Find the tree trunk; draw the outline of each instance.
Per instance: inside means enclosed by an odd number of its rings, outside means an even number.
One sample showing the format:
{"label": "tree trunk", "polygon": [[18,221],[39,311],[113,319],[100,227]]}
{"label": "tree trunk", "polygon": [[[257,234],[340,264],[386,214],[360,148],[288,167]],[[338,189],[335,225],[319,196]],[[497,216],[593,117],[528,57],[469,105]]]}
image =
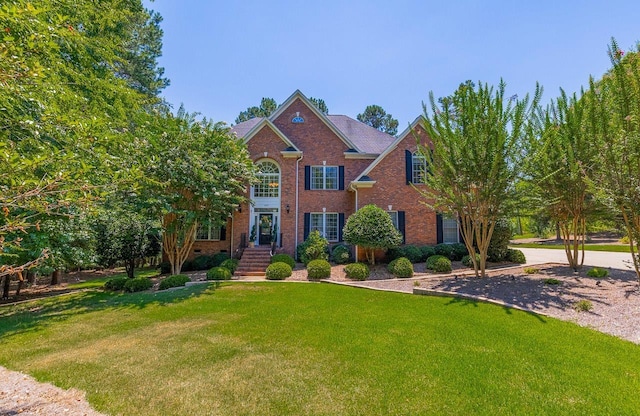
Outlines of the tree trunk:
{"label": "tree trunk", "polygon": [[[163,249],[171,265],[171,275],[180,274],[182,266],[188,257],[195,241],[196,232],[198,224],[195,220],[191,225],[183,223],[184,222],[173,213],[163,216],[163,235],[162,237]],[[180,245],[179,237],[182,236],[182,242]]]}
{"label": "tree trunk", "polygon": [[125,269],[128,277],[132,279],[134,278],[135,264],[135,259],[130,259],[125,261]]}
{"label": "tree trunk", "polygon": [[51,280],[50,285],[54,286],[59,284],[60,282],[60,275],[61,271],[59,269],[55,269],[51,275]]}
{"label": "tree trunk", "polygon": [[16,291],[16,298],[19,296],[21,289],[23,285],[24,281],[23,273],[22,272],[18,272],[17,277],[18,275],[18,285]]}
{"label": "tree trunk", "polygon": [[8,299],[9,295],[10,283],[11,275],[6,274],[5,277],[3,288],[3,292],[2,297],[4,299]]}
{"label": "tree trunk", "polygon": [[36,281],[36,273],[32,270],[28,270],[27,273],[27,280],[28,284],[32,286],[35,285]]}

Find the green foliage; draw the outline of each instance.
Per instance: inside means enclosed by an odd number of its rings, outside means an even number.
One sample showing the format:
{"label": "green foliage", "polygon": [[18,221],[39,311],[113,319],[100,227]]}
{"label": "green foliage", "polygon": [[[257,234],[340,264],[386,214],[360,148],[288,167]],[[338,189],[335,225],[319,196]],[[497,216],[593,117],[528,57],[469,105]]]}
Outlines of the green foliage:
{"label": "green foliage", "polygon": [[309,101],[319,110],[324,114],[328,114],[329,110],[326,104],[323,99],[318,99],[313,97],[309,97]]}
{"label": "green foliage", "polygon": [[559,285],[560,283],[561,282],[557,279],[553,278],[548,278],[544,280],[544,283],[550,285]]}
{"label": "green foliage", "polygon": [[387,250],[385,254],[385,260],[388,264],[389,263],[394,260],[401,257],[404,257],[404,252],[402,246],[397,246],[399,247],[392,247],[388,249]]}
{"label": "green foliage", "polygon": [[273,262],[267,267],[266,272],[266,279],[271,280],[283,280],[291,276],[292,272],[292,267],[288,263],[284,262]]}
{"label": "green foliage", "polygon": [[425,261],[430,257],[437,254],[434,247],[432,246],[421,246],[420,249],[422,255],[421,260],[421,261]]}
{"label": "green foliage", "polygon": [[535,274],[539,272],[539,269],[534,267],[526,267],[522,270],[527,274]]}
{"label": "green foliage", "polygon": [[[467,267],[473,268],[474,267],[473,264],[471,257],[468,253],[467,255],[463,256],[461,260],[462,264]],[[476,262],[478,263],[480,259],[479,253],[478,255],[477,253],[475,254],[476,258]]]}
{"label": "green foliage", "polygon": [[177,287],[185,286],[186,283],[190,281],[189,277],[185,275],[173,275],[166,278],[161,281],[159,286],[159,290],[165,290],[170,288]]}
{"label": "green foliage", "polygon": [[488,246],[487,255],[487,260],[493,262],[498,262],[507,260],[508,256],[508,246],[512,233],[510,221],[507,219],[500,219],[495,222],[495,227]]}
{"label": "green foliage", "polygon": [[295,260],[290,255],[286,254],[274,254],[271,258],[270,262],[272,263],[283,262],[287,264],[293,269],[295,266]]}
{"label": "green foliage", "polygon": [[219,266],[227,269],[233,274],[237,268],[239,263],[239,259],[225,259]]}
{"label": "green foliage", "polygon": [[593,307],[592,302],[588,300],[583,299],[574,303],[573,308],[578,312],[586,312],[590,311]]}
{"label": "green foliage", "polygon": [[153,282],[149,279],[145,277],[137,277],[139,278],[127,279],[123,289],[127,292],[137,292],[144,291],[149,289],[153,286]]}
{"label": "green foliage", "polygon": [[170,263],[165,261],[166,262],[161,262],[158,266],[159,269],[161,274],[167,274],[171,272],[171,265]]}
{"label": "green foliage", "polygon": [[394,260],[388,264],[387,268],[390,273],[399,278],[408,278],[412,277],[414,272],[413,265],[409,259],[405,257],[401,257]]}
{"label": "green foliage", "polygon": [[507,256],[506,260],[513,263],[522,264],[526,263],[526,258],[523,252],[519,250],[515,249],[508,249]]}
{"label": "green foliage", "polygon": [[469,254],[466,245],[462,243],[453,243],[455,244],[451,244],[451,253],[449,257],[451,261],[461,261],[463,257]]}
{"label": "green foliage", "polygon": [[443,273],[451,272],[452,268],[451,261],[446,257],[442,255],[436,255],[428,258],[426,262],[426,269],[432,270],[436,272]]}
{"label": "green foliage", "polygon": [[278,106],[276,102],[273,98],[269,98],[263,97],[259,107],[255,106],[249,107],[244,111],[241,112],[235,120],[236,124],[258,117],[268,117],[274,112],[275,112]]}
{"label": "green foliage", "polygon": [[219,267],[214,267],[207,271],[206,276],[207,280],[230,280],[232,276],[232,275],[231,271],[227,268],[218,266]]}
{"label": "green foliage", "polygon": [[181,268],[182,271],[194,271],[196,270],[194,264],[192,260],[185,260]]}
{"label": "green foliage", "polygon": [[352,260],[351,251],[348,246],[342,244],[334,246],[331,252],[331,259],[334,263],[339,264],[344,264],[348,263]]}
{"label": "green foliage", "polygon": [[453,248],[451,244],[442,243],[438,244],[434,247],[435,254],[438,255],[443,256],[447,258],[451,258],[453,254]]}
{"label": "green foliage", "polygon": [[609,274],[608,270],[607,270],[603,268],[594,267],[587,271],[587,275],[588,277],[597,278],[599,279],[607,277]]}
{"label": "green foliage", "polygon": [[370,270],[366,263],[355,262],[357,263],[352,263],[345,266],[344,270],[347,278],[354,280],[362,281],[367,279],[370,274]]}
{"label": "green foliage", "polygon": [[402,252],[403,250],[404,257],[408,258],[411,262],[412,263],[417,263],[421,261],[422,259],[422,252],[418,247],[411,245],[406,245],[402,247]]}
{"label": "green foliage", "polygon": [[374,252],[375,249],[385,249],[398,246],[402,243],[402,235],[396,229],[389,215],[382,209],[372,204],[370,204],[361,208],[349,217],[343,230],[343,237],[345,242],[362,247],[366,252],[370,264],[375,263]]}
{"label": "green foliage", "polygon": [[380,105],[370,105],[365,108],[364,112],[356,116],[358,120],[378,130],[393,136],[397,135],[398,122],[391,114],[387,114],[385,110]]}
{"label": "green foliage", "polygon": [[307,274],[309,279],[318,279],[329,278],[331,274],[331,266],[328,261],[321,259],[317,259],[315,260],[311,260],[307,265]]}
{"label": "green foliage", "polygon": [[125,285],[129,279],[128,277],[117,277],[110,279],[105,282],[104,287],[106,290],[115,291],[120,291],[124,290],[125,286]]}
{"label": "green foliage", "polygon": [[192,262],[194,270],[207,270],[213,267],[216,267],[222,265],[220,264],[229,258],[229,254],[220,252],[213,255],[201,255],[194,258]]}
{"label": "green foliage", "polygon": [[320,234],[317,230],[313,230],[302,244],[298,245],[297,250],[298,259],[306,265],[311,261],[317,259],[328,260],[328,241],[323,237]]}

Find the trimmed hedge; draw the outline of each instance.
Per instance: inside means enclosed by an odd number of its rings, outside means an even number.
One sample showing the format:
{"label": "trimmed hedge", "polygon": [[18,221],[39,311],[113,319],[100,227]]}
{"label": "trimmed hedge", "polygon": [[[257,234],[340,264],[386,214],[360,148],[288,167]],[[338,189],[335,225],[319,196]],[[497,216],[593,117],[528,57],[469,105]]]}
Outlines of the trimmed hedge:
{"label": "trimmed hedge", "polygon": [[436,255],[428,258],[426,262],[426,268],[434,271],[439,273],[443,273],[450,272],[452,269],[451,261],[446,257],[442,255]]}
{"label": "trimmed hedge", "polygon": [[220,266],[224,261],[230,258],[227,253],[220,252],[213,255],[200,255],[193,259],[192,264],[194,270],[207,270],[214,267]]}
{"label": "trimmed hedge", "polygon": [[420,246],[421,255],[422,253],[421,261],[425,261],[430,257],[436,254],[435,250],[433,246],[422,246],[421,248]]}
{"label": "trimmed hedge", "polygon": [[140,278],[128,279],[124,286],[124,290],[127,292],[138,292],[150,289],[153,285],[152,281],[145,277],[138,277]]}
{"label": "trimmed hedge", "polygon": [[217,266],[219,267],[214,267],[207,271],[206,276],[207,280],[230,280],[232,276],[232,274],[229,269],[223,267]]}
{"label": "trimmed hedge", "polygon": [[455,243],[451,245],[452,252],[449,258],[453,261],[461,261],[464,256],[469,255],[469,253],[465,244],[461,243]]}
{"label": "trimmed hedge", "polygon": [[343,244],[339,244],[332,249],[331,255],[331,259],[334,263],[339,264],[345,264],[351,262],[351,251],[347,246]]}
{"label": "trimmed hedge", "polygon": [[408,278],[412,277],[414,272],[413,265],[409,259],[405,257],[401,257],[392,261],[388,266],[388,271],[394,275],[399,278]]}
{"label": "trimmed hedge", "polygon": [[272,264],[276,263],[281,262],[288,264],[292,270],[295,266],[295,260],[290,255],[286,254],[276,254],[271,257],[270,263]]}
{"label": "trimmed hedge", "polygon": [[309,262],[307,266],[307,273],[309,279],[319,279],[326,278],[330,277],[331,273],[331,266],[329,262],[325,260],[320,259],[316,259]]}
{"label": "trimmed hedge", "polygon": [[222,267],[227,269],[233,274],[237,268],[240,261],[236,259],[232,259],[228,258],[221,263],[219,267]]}
{"label": "trimmed hedge", "polygon": [[159,286],[159,290],[164,290],[175,287],[185,286],[186,283],[190,281],[189,277],[185,275],[180,274],[178,275],[174,275],[166,278],[161,281]]}
{"label": "trimmed hedge", "polygon": [[125,285],[128,280],[129,280],[128,277],[117,277],[108,280],[105,282],[104,287],[106,290],[115,291],[119,291],[124,290]]}
{"label": "trimmed hedge", "polygon": [[161,274],[167,274],[171,272],[171,266],[170,262],[166,261],[158,264],[158,268],[160,269]]}
{"label": "trimmed hedge", "polygon": [[398,258],[404,257],[404,252],[402,248],[403,247],[393,247],[388,249],[387,250],[385,256],[385,260],[388,264],[389,263]]}
{"label": "trimmed hedge", "polygon": [[417,247],[413,245],[407,245],[402,248],[402,250],[404,255],[402,256],[407,258],[412,263],[417,263],[421,261],[423,256],[421,250]]}
{"label": "trimmed hedge", "polygon": [[450,259],[453,253],[453,248],[451,244],[439,243],[441,244],[437,244],[434,248],[436,255],[440,255]]}
{"label": "trimmed hedge", "polygon": [[[464,256],[461,261],[464,266],[471,268],[473,268],[473,265],[471,257],[468,253],[467,255]],[[479,263],[480,259],[480,255],[477,253],[475,254],[476,262],[477,263]]]}
{"label": "trimmed hedge", "polygon": [[519,250],[515,249],[508,249],[507,254],[507,260],[514,263],[522,264],[526,263],[526,258],[523,252]]}
{"label": "trimmed hedge", "polygon": [[292,269],[290,265],[284,262],[274,262],[269,265],[266,270],[266,279],[271,280],[283,280],[288,277],[290,277],[292,273]]}
{"label": "trimmed hedge", "polygon": [[349,279],[362,281],[367,279],[369,277],[370,273],[369,267],[364,263],[355,263],[349,264],[344,267],[345,274]]}

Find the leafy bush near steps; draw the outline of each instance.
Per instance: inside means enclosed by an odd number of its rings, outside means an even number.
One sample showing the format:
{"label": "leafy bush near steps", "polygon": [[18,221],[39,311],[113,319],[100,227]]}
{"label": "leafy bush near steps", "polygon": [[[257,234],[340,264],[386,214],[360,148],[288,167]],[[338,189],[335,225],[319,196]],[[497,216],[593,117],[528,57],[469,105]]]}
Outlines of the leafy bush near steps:
{"label": "leafy bush near steps", "polygon": [[232,274],[228,268],[218,266],[218,267],[211,268],[211,269],[207,271],[206,276],[207,280],[230,280],[232,276]]}
{"label": "leafy bush near steps", "polygon": [[318,259],[326,260],[329,258],[328,253],[328,241],[320,235],[319,231],[315,230],[310,233],[305,241],[297,246],[296,252],[299,260],[307,266],[310,261]]}
{"label": "leafy bush near steps", "polygon": [[271,257],[270,263],[275,263],[282,262],[288,264],[292,270],[295,266],[295,260],[290,255],[286,254],[276,254]]}
{"label": "leafy bush near steps", "polygon": [[231,273],[232,274],[234,273],[237,268],[239,263],[239,259],[232,259],[228,258],[221,263],[219,267],[227,268]]}
{"label": "leafy bush near steps", "polygon": [[330,277],[331,273],[331,266],[329,262],[325,260],[320,259],[316,259],[309,262],[307,266],[307,273],[309,279],[319,279],[326,278]]}
{"label": "leafy bush near steps", "polygon": [[159,286],[159,290],[165,290],[170,288],[177,287],[186,286],[184,285],[191,280],[188,276],[182,274],[170,276],[166,278],[161,281]]}
{"label": "leafy bush near steps", "polygon": [[401,257],[392,261],[388,266],[388,271],[398,278],[408,278],[412,277],[414,272],[413,265],[409,259],[405,257]]}
{"label": "leafy bush near steps", "polygon": [[266,270],[266,279],[271,280],[283,280],[288,277],[290,277],[292,273],[292,269],[290,265],[284,262],[274,262],[269,265]]}
{"label": "leafy bush near steps", "polygon": [[138,277],[140,278],[128,279],[124,286],[124,290],[127,292],[138,292],[150,289],[153,285],[152,281],[145,277]]}
{"label": "leafy bush near steps", "polygon": [[349,279],[362,281],[367,279],[370,274],[370,270],[368,266],[364,263],[356,262],[358,263],[354,263],[346,265],[344,269],[346,275]]}

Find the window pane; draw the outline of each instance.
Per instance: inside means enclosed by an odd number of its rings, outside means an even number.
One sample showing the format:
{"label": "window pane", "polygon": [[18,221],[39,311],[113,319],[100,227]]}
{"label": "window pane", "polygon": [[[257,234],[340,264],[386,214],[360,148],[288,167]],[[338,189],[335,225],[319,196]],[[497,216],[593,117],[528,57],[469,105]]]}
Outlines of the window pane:
{"label": "window pane", "polygon": [[447,218],[443,218],[443,243],[458,243],[458,225],[456,219]]}
{"label": "window pane", "polygon": [[310,216],[310,231],[318,230],[322,236],[323,234],[324,236],[323,227],[324,229],[323,218],[323,214],[313,214],[313,212]]}
{"label": "window pane", "polygon": [[254,187],[254,197],[279,197],[279,183],[280,177],[278,168],[274,163],[268,162],[263,162],[258,165],[259,171],[257,175],[259,182]]}
{"label": "window pane", "polygon": [[210,232],[210,240],[220,240],[220,234],[221,228],[219,227],[211,227]]}
{"label": "window pane", "polygon": [[326,220],[325,229],[325,237],[329,241],[338,241],[338,213],[328,213],[324,215]]}
{"label": "window pane", "polygon": [[388,213],[392,221],[395,228],[399,231],[398,214],[398,212],[396,211],[395,211],[388,212]]}
{"label": "window pane", "polygon": [[311,189],[324,189],[323,167],[318,167],[315,166],[311,167]]}
{"label": "window pane", "polygon": [[325,167],[326,181],[326,185],[325,189],[332,189],[330,190],[338,189],[338,168],[336,167]]}
{"label": "window pane", "polygon": [[205,223],[205,224],[200,223],[198,226],[196,234],[196,239],[199,240],[208,240],[209,236],[209,225]]}
{"label": "window pane", "polygon": [[425,157],[415,152],[412,157],[412,182],[415,184],[421,184],[425,183],[426,165],[426,161]]}

